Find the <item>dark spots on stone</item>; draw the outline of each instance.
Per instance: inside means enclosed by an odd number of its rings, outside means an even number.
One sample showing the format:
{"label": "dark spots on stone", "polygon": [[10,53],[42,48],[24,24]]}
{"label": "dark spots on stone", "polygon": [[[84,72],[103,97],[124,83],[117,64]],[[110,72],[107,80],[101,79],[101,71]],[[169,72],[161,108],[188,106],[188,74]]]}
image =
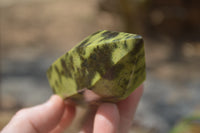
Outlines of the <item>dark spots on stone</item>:
{"label": "dark spots on stone", "polygon": [[133,37],[132,35],[128,35],[125,39],[126,40],[130,38],[134,38]]}
{"label": "dark spots on stone", "polygon": [[79,71],[78,75],[75,75],[75,77],[76,81],[75,81],[77,85],[77,90],[84,88],[90,88],[91,82],[95,74],[95,71],[89,71],[89,73],[86,73],[89,68],[85,67],[80,68],[82,69],[78,68],[78,73]]}
{"label": "dark spots on stone", "polygon": [[128,59],[126,61],[127,64],[136,64],[137,56],[131,53],[131,52],[127,55]]}
{"label": "dark spots on stone", "polygon": [[69,70],[65,70],[64,73],[65,78],[66,77],[70,77],[71,78],[72,77],[71,70],[67,69]]}
{"label": "dark spots on stone", "polygon": [[133,83],[136,83],[139,77],[140,76],[136,75],[133,81]]}
{"label": "dark spots on stone", "polygon": [[48,71],[51,73],[52,71],[52,66],[50,66]]}
{"label": "dark spots on stone", "polygon": [[143,59],[145,55],[143,47],[143,44],[132,44],[135,45],[135,46],[131,52],[129,54],[129,60],[128,58],[127,63],[136,64],[141,60]]}
{"label": "dark spots on stone", "polygon": [[65,77],[72,77],[71,71],[74,69],[73,63],[70,62],[67,66],[66,63],[64,59],[61,59],[61,63],[63,70],[61,74],[64,74]]}
{"label": "dark spots on stone", "polygon": [[92,54],[91,57],[92,60],[96,60],[97,56],[96,58],[96,54]]}
{"label": "dark spots on stone", "polygon": [[91,83],[97,71],[102,77],[113,65],[113,63],[111,59],[112,55],[113,48],[109,47],[109,45],[104,45],[100,47],[98,45],[97,47],[93,49],[93,51],[89,56],[87,59],[81,58],[81,56],[80,55],[81,61],[81,68],[79,68],[77,69],[78,73],[79,74],[75,75],[76,83],[78,86],[77,85],[77,90],[84,88],[91,88]]}
{"label": "dark spots on stone", "polygon": [[[88,77],[87,84],[91,84],[91,82],[94,77],[96,73],[96,71],[92,71],[94,72],[90,72],[87,76]],[[88,89],[90,89],[90,87],[88,85]]]}
{"label": "dark spots on stone", "polygon": [[107,31],[103,33],[102,36],[102,38],[103,36],[105,40],[108,39],[113,38],[119,35],[119,32]]}
{"label": "dark spots on stone", "polygon": [[94,33],[89,37],[91,37],[103,31],[98,31]]}
{"label": "dark spots on stone", "polygon": [[61,74],[61,75],[65,75],[65,73],[62,69]]}
{"label": "dark spots on stone", "polygon": [[142,39],[138,39],[134,42],[133,46],[134,44],[135,46],[132,51],[131,50],[132,55],[137,55],[143,47],[143,40]]}
{"label": "dark spots on stone", "polygon": [[133,36],[131,35],[128,33],[127,32],[124,36],[124,37]]}
{"label": "dark spots on stone", "polygon": [[118,42],[122,39],[120,38],[113,40],[113,42]]}
{"label": "dark spots on stone", "polygon": [[104,75],[103,74],[103,78],[108,79],[106,80],[111,80],[115,78],[114,74],[115,76],[115,74],[111,71],[113,70],[109,71]]}
{"label": "dark spots on stone", "polygon": [[88,66],[87,59],[86,59],[82,61],[81,66],[82,68],[86,67],[87,69]]}
{"label": "dark spots on stone", "polygon": [[54,66],[55,69],[58,75],[59,75],[59,71],[57,67],[58,66]]}
{"label": "dark spots on stone", "polygon": [[146,66],[144,65],[143,67],[139,68],[138,71],[139,72],[135,72],[135,77],[133,81],[133,83],[134,83],[138,82],[138,78],[142,76],[144,76],[145,70],[143,71],[139,70],[140,69],[146,69],[144,67]]}
{"label": "dark spots on stone", "polygon": [[71,67],[74,72],[75,69],[73,64],[72,63],[72,67]]}
{"label": "dark spots on stone", "polygon": [[64,57],[67,58],[69,56],[68,52],[67,52]]}
{"label": "dark spots on stone", "polygon": [[86,53],[85,49],[84,51],[83,49],[82,54],[85,55]]}
{"label": "dark spots on stone", "polygon": [[124,41],[124,45],[123,45],[126,50],[128,47],[127,43],[128,42]]}
{"label": "dark spots on stone", "polygon": [[85,47],[92,44],[93,43],[89,42],[91,38],[89,38],[87,39],[81,43],[78,47]]}
{"label": "dark spots on stone", "polygon": [[123,83],[126,87],[128,85],[129,81],[129,79],[124,78],[123,81]]}
{"label": "dark spots on stone", "polygon": [[58,88],[59,86],[59,84],[57,80],[56,79],[55,84]]}
{"label": "dark spots on stone", "polygon": [[68,69],[64,60],[65,59],[61,59],[61,63],[62,67],[66,72],[67,70]]}
{"label": "dark spots on stone", "polygon": [[54,67],[59,78],[59,82],[62,83],[61,74],[59,71],[60,70],[56,67],[58,66],[56,66]]}
{"label": "dark spots on stone", "polygon": [[[111,67],[113,63],[111,57],[112,59],[112,53],[113,49],[110,47],[108,46],[110,45],[104,45],[100,48],[98,47],[94,49],[94,52],[90,54],[89,59],[89,63],[91,66],[91,68],[96,69],[96,71],[100,73],[101,75],[105,74],[105,71],[111,68]],[[95,55],[96,59],[94,60],[93,56],[94,57]]]}
{"label": "dark spots on stone", "polygon": [[76,49],[78,54],[81,56],[85,55],[86,51],[85,53],[85,48],[83,47],[79,47]]}
{"label": "dark spots on stone", "polygon": [[70,56],[70,63],[74,64],[73,63],[73,56]]}
{"label": "dark spots on stone", "polygon": [[47,75],[48,79],[51,79],[52,70],[52,66],[50,66],[47,72]]}
{"label": "dark spots on stone", "polygon": [[134,73],[137,75],[138,74],[144,70],[145,70],[145,64],[136,69]]}
{"label": "dark spots on stone", "polygon": [[125,89],[129,81],[128,80],[124,78],[120,78],[118,82],[118,86],[120,86],[120,87]]}
{"label": "dark spots on stone", "polygon": [[127,75],[131,72],[127,73],[129,72],[125,72],[124,74]]}
{"label": "dark spots on stone", "polygon": [[79,68],[77,68],[78,73],[81,73],[81,69]]}
{"label": "dark spots on stone", "polygon": [[115,48],[117,48],[117,44],[115,42],[113,46]]}
{"label": "dark spots on stone", "polygon": [[124,69],[124,65],[122,64],[118,64],[114,66],[108,70],[107,71],[105,75],[103,75],[103,79],[104,78],[108,80],[112,80],[119,76],[120,71]]}
{"label": "dark spots on stone", "polygon": [[84,57],[80,55],[80,59],[82,63],[84,61]]}
{"label": "dark spots on stone", "polygon": [[144,55],[145,57],[144,51],[141,51],[137,58],[140,58],[138,59],[143,58],[144,58]]}
{"label": "dark spots on stone", "polygon": [[105,41],[105,38],[102,38],[102,39],[97,42],[100,43],[103,41]]}
{"label": "dark spots on stone", "polygon": [[134,61],[133,60],[133,64],[137,65],[136,64],[140,61],[140,59],[136,57]]}
{"label": "dark spots on stone", "polygon": [[92,44],[93,43],[88,43],[84,46],[88,46]]}
{"label": "dark spots on stone", "polygon": [[143,43],[143,39],[141,38],[139,39],[137,39],[135,43],[137,45],[142,45]]}
{"label": "dark spots on stone", "polygon": [[141,60],[143,59],[145,55],[144,56],[144,52],[140,52],[140,53],[137,57],[135,64],[136,64]]}
{"label": "dark spots on stone", "polygon": [[56,90],[54,86],[51,87],[54,94],[56,93]]}
{"label": "dark spots on stone", "polygon": [[90,39],[89,38],[85,40],[77,47],[82,47],[86,45]]}

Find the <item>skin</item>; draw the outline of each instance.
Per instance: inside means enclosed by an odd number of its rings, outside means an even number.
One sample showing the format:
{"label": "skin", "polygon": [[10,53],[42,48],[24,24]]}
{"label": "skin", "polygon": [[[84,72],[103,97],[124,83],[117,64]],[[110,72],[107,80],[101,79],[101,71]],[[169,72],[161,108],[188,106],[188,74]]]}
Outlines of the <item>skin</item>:
{"label": "skin", "polygon": [[[16,113],[8,124],[0,133],[9,133],[13,132],[20,133],[60,133],[64,131],[71,123],[76,113],[75,105],[69,102],[64,102],[58,95],[53,95],[46,103],[29,108],[22,109]],[[133,117],[135,113],[138,103],[143,92],[143,86],[140,86],[126,99],[116,104],[112,103],[103,103],[94,111],[90,117],[89,121],[85,122],[85,124],[80,132],[83,133],[88,133],[92,132],[95,133],[127,133],[131,125]]]}

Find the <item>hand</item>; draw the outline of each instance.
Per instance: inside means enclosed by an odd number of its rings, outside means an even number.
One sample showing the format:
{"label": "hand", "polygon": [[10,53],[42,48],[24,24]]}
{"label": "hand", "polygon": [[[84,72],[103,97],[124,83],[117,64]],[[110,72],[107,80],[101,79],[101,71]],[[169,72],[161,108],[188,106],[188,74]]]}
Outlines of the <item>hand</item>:
{"label": "hand", "polygon": [[8,124],[2,131],[2,133],[49,133],[47,132],[55,133],[59,133],[63,131],[70,124],[73,119],[75,115],[75,109],[74,105],[66,104],[64,102],[59,96],[55,95],[54,95],[45,103],[34,107],[28,108],[23,109],[19,111],[18,111]]}
{"label": "hand", "polygon": [[[59,96],[53,95],[46,103],[33,107],[20,110],[16,114],[8,124],[2,131],[2,133],[13,133],[11,132],[20,133],[60,133],[64,131],[68,127],[72,121],[75,115],[76,110],[75,109],[75,105],[69,103],[65,103]],[[128,98],[116,104],[112,103],[104,103],[100,105],[94,115],[94,119],[93,119],[92,123],[88,122],[86,123],[81,132],[89,132],[93,131],[93,133],[117,133],[115,132],[123,133],[127,133],[131,125],[134,114],[143,91],[143,87],[141,86],[135,90]]]}

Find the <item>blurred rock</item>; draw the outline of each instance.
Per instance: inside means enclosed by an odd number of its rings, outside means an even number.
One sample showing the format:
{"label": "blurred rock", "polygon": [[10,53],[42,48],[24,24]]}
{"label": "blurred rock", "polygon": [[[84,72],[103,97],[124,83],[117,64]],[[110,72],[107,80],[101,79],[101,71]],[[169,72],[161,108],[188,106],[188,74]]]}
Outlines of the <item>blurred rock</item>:
{"label": "blurred rock", "polygon": [[183,119],[177,124],[175,126],[170,132],[171,133],[200,133],[200,113]]}
{"label": "blurred rock", "polygon": [[[169,131],[176,123],[178,120],[186,116],[192,112],[193,112],[195,108],[199,103],[200,99],[199,95],[200,93],[199,85],[198,81],[197,84],[191,83],[192,87],[188,84],[188,89],[184,90],[184,89],[177,88],[173,83],[168,82],[168,83],[164,80],[159,79],[154,76],[148,74],[147,79],[147,80],[145,84],[144,94],[140,103],[137,111],[135,116],[135,120],[148,129],[155,129],[160,133],[165,133]],[[185,91],[187,92],[182,92]]]}

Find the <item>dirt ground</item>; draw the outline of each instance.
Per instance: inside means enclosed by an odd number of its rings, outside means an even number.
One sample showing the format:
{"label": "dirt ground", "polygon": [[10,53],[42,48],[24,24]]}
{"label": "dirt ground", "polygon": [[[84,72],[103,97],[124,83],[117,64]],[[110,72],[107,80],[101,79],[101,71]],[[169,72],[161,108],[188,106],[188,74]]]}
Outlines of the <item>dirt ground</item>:
{"label": "dirt ground", "polygon": [[[98,11],[97,0],[70,0],[32,1],[20,0],[16,1],[12,0],[3,0],[0,2],[1,16],[0,22],[1,34],[0,61],[1,65],[0,102],[0,129],[8,122],[11,117],[18,109],[35,105],[44,102],[52,93],[46,78],[46,71],[52,62],[71,48],[85,37],[95,31],[103,29],[119,31],[123,31],[124,26],[120,19],[107,13]],[[172,42],[169,38],[165,37],[159,40],[153,39],[143,34],[145,43],[147,70],[147,79],[145,82],[145,88],[144,93],[136,114],[130,133],[163,133],[167,132],[182,118],[191,114],[200,108],[200,81],[199,83],[200,75],[200,42],[186,42],[181,50],[183,54],[180,60],[174,61],[170,60],[172,48]]]}

